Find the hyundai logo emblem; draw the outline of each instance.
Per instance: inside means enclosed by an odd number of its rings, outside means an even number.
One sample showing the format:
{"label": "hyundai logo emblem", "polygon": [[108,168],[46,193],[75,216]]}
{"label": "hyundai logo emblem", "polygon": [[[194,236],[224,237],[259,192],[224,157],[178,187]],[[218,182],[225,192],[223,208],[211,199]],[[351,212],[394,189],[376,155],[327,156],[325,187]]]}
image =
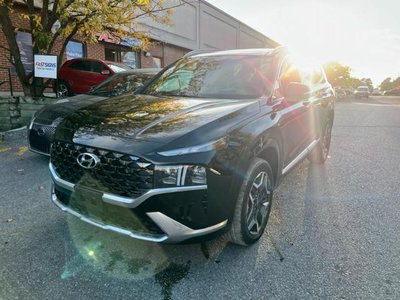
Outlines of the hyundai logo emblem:
{"label": "hyundai logo emblem", "polygon": [[37,134],[40,136],[44,136],[45,134],[45,129],[41,127],[41,129],[40,127],[37,131]]}
{"label": "hyundai logo emblem", "polygon": [[100,160],[96,155],[89,153],[82,153],[78,155],[77,160],[78,164],[82,167],[86,169],[92,169],[96,167],[99,164]]}

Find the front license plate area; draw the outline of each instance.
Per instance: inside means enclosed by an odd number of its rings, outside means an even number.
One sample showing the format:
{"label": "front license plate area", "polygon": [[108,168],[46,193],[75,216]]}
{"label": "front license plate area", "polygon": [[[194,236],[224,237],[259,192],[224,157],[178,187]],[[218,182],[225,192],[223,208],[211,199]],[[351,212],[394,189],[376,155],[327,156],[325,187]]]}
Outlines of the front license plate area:
{"label": "front license plate area", "polygon": [[96,220],[103,222],[104,216],[104,210],[103,206],[102,193],[96,192],[82,188],[76,188],[71,197],[70,202],[70,208],[91,219]]}

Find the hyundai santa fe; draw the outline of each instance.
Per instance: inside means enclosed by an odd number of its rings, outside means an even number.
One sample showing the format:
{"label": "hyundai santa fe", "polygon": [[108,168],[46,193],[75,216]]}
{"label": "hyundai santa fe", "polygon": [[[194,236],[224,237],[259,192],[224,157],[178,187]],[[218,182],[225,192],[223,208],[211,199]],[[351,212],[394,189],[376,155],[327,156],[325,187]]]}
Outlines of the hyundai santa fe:
{"label": "hyundai santa fe", "polygon": [[74,111],[58,125],[51,148],[50,170],[53,182],[52,201],[61,209],[95,226],[147,241],[174,243],[212,237],[226,232],[232,242],[242,245],[249,245],[257,241],[265,230],[271,209],[274,190],[289,171],[305,158],[318,165],[327,159],[331,138],[331,130],[334,118],[334,93],[322,69],[306,72],[296,67],[283,48],[271,49],[253,49],[195,53],[188,55],[166,68],[134,95],[125,95],[94,103]]}

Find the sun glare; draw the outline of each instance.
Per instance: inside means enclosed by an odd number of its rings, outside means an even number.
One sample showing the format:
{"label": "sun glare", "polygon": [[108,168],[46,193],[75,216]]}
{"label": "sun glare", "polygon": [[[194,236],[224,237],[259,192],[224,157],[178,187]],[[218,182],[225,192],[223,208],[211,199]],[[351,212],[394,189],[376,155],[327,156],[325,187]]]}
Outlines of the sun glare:
{"label": "sun glare", "polygon": [[[384,39],[379,33],[371,30],[374,25],[372,20],[364,18],[359,14],[351,10],[346,10],[336,3],[329,3],[322,1],[311,1],[307,2],[299,1],[299,3],[281,6],[272,11],[267,15],[273,19],[269,20],[268,24],[280,24],[279,28],[275,30],[274,38],[289,49],[298,64],[305,66],[309,64],[316,65],[321,65],[329,61],[336,61],[351,66],[355,73],[366,76],[374,77],[365,62],[367,57],[385,56],[380,52],[378,53],[371,48],[371,41],[376,41]],[[376,81],[380,74],[376,74]]]}

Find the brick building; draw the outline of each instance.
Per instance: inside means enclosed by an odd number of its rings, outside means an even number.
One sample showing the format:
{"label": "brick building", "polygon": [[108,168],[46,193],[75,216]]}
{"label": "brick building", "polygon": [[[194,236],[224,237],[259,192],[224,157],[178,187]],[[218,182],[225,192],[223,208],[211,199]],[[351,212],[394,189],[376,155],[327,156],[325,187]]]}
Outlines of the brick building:
{"label": "brick building", "polygon": [[[136,68],[163,67],[175,61],[191,50],[208,48],[219,49],[277,47],[277,43],[203,0],[196,0],[176,8],[172,16],[172,26],[155,23],[148,18],[141,18],[140,23],[140,29],[146,31],[155,43],[147,52],[142,51],[134,52],[128,43],[121,43],[103,35],[98,35],[98,44],[89,44],[77,39],[70,42],[67,46],[63,61],[77,57],[83,57],[122,62]],[[13,11],[12,20],[14,25],[19,28],[17,38],[24,61],[25,70],[30,71],[33,67],[33,63],[31,37],[29,31],[28,21],[20,16],[24,9],[23,5],[17,5]],[[22,91],[17,77],[12,70],[10,62],[10,52],[0,47],[0,91],[10,91],[10,86],[8,80],[10,69],[13,91]],[[3,33],[0,29],[0,45],[7,45],[6,41]],[[61,48],[61,41],[57,41],[54,50],[54,55]]]}

